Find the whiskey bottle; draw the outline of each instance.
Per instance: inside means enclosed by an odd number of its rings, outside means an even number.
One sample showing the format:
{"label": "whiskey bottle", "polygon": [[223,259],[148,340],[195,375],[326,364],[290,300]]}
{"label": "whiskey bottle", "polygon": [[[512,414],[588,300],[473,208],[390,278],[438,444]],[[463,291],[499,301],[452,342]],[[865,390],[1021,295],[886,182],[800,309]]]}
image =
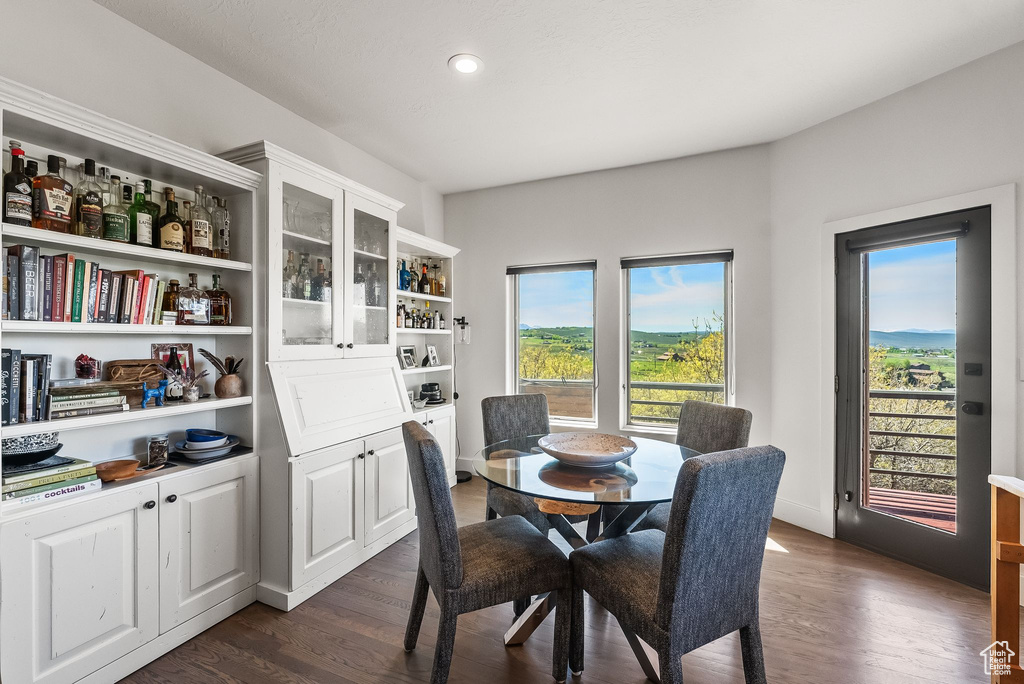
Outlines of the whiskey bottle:
{"label": "whiskey bottle", "polygon": [[86,159],[83,166],[84,179],[76,189],[74,234],[92,238],[103,238],[103,187],[97,182],[95,161],[91,159]]}
{"label": "whiskey bottle", "polygon": [[407,307],[405,307],[404,314],[404,328],[413,328],[413,320],[411,310]]}
{"label": "whiskey bottle", "polygon": [[396,325],[397,328],[404,328],[404,304],[397,304]]}
{"label": "whiskey bottle", "polygon": [[366,302],[367,306],[381,306],[383,293],[382,289],[381,279],[377,272],[376,261],[370,264],[370,271],[367,277],[367,291]]}
{"label": "whiskey bottle", "polygon": [[130,240],[132,244],[149,247],[153,247],[153,230],[156,218],[150,212],[145,199],[145,185],[141,180],[135,183],[133,202],[128,209],[130,224]]}
{"label": "whiskey bottle", "polygon": [[317,274],[313,279],[311,285],[311,299],[322,302],[325,301],[323,298],[324,283],[326,276],[325,266],[322,259],[318,258],[317,261]]}
{"label": "whiskey bottle", "polygon": [[368,292],[367,287],[366,278],[362,270],[362,263],[356,263],[356,271],[353,276],[353,303],[358,306],[364,306],[367,304]]}
{"label": "whiskey bottle", "polygon": [[180,362],[178,355],[177,347],[171,347],[165,367],[175,376],[176,380],[169,380],[165,394],[165,399],[173,401],[180,401],[183,397],[183,389],[182,384],[185,374]]}
{"label": "whiskey bottle", "polygon": [[2,220],[7,223],[24,226],[32,226],[32,180],[26,173],[24,167],[24,152],[20,147],[20,143],[11,140],[12,168],[3,178],[3,211]]}
{"label": "whiskey bottle", "polygon": [[324,282],[323,291],[323,301],[329,304],[332,300],[333,294],[333,271],[328,271]]}
{"label": "whiskey bottle", "polygon": [[171,279],[168,284],[167,289],[165,290],[161,304],[161,316],[160,320],[162,325],[169,320],[173,320],[176,324],[177,310],[177,304],[179,293],[179,281],[175,279]]}
{"label": "whiskey bottle", "polygon": [[33,181],[33,227],[64,233],[69,233],[73,203],[73,186],[60,175],[60,158],[50,154],[47,159],[47,174],[35,177]]}
{"label": "whiskey bottle", "polygon": [[296,283],[296,297],[307,301],[311,299],[312,281],[312,276],[309,261],[309,253],[302,253]]}
{"label": "whiskey bottle", "polygon": [[197,280],[198,276],[194,273],[189,273],[190,280],[189,285],[179,290],[177,305],[178,316],[177,325],[210,325],[211,300],[208,294],[199,288]]}
{"label": "whiskey bottle", "polygon": [[25,163],[25,172],[30,180],[34,178],[38,175],[38,163],[34,160],[28,159]]}
{"label": "whiskey bottle", "polygon": [[220,286],[220,275],[216,274],[212,275],[213,283],[213,287],[205,292],[210,298],[210,325],[223,326],[231,325],[232,319],[231,297],[227,291],[223,290]]}
{"label": "whiskey bottle", "polygon": [[100,185],[101,189],[102,205],[104,206],[109,203],[110,199],[109,189],[110,181],[110,170],[106,167],[100,167],[99,172],[98,184]]}
{"label": "whiskey bottle", "polygon": [[128,243],[130,239],[130,220],[128,212],[122,204],[123,195],[119,176],[113,175],[111,179],[110,203],[103,207],[102,217],[103,221],[103,238],[112,241]]}
{"label": "whiskey bottle", "polygon": [[283,268],[282,279],[282,296],[286,298],[295,298],[295,277],[297,272],[294,260],[294,252],[288,249],[286,262]]}
{"label": "whiskey bottle", "polygon": [[446,325],[444,317],[442,312],[438,312],[437,317],[437,325],[438,329],[442,330],[446,329]]}
{"label": "whiskey bottle", "polygon": [[184,232],[181,220],[177,212],[177,205],[173,188],[166,187],[164,191],[166,206],[165,214],[159,218],[159,248],[182,253],[184,244]]}
{"label": "whiskey bottle", "polygon": [[422,268],[422,273],[420,277],[418,287],[418,291],[422,294],[429,294],[430,292],[429,279],[427,273],[427,265],[423,263]]}
{"label": "whiskey bottle", "polygon": [[206,207],[205,196],[203,186],[198,185],[194,187],[196,198],[190,210],[186,212],[187,223],[185,229],[185,252],[193,255],[213,257],[211,226],[211,216]]}
{"label": "whiskey bottle", "polygon": [[224,259],[230,259],[230,214],[226,206],[226,199],[222,198],[214,197],[214,201],[215,207],[212,213],[212,220],[213,224],[212,228],[214,235],[214,257]]}

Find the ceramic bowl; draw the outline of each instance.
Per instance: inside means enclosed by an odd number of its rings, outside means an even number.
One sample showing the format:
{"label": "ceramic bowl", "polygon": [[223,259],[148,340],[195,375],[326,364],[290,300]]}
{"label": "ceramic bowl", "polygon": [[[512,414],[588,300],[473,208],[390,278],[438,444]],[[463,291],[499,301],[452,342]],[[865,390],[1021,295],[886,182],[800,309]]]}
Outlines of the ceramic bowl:
{"label": "ceramic bowl", "polygon": [[120,459],[96,463],[96,473],[100,480],[107,482],[125,478],[131,476],[137,470],[140,465],[140,461],[133,459]]}
{"label": "ceramic bowl", "polygon": [[550,433],[539,440],[538,445],[543,451],[565,464],[578,467],[599,467],[619,462],[633,454],[638,446],[631,439],[617,435],[581,432]]}
{"label": "ceramic bowl", "polygon": [[58,432],[48,432],[16,437],[3,438],[2,442],[2,451],[6,454],[14,455],[17,454],[27,454],[45,451],[56,447],[58,443]]}
{"label": "ceramic bowl", "polygon": [[199,450],[223,446],[228,440],[228,436],[226,435],[223,437],[218,439],[207,441],[196,441],[186,440],[185,447],[190,450]]}
{"label": "ceramic bowl", "polygon": [[186,429],[186,438],[188,442],[202,443],[205,442],[215,442],[219,441],[222,445],[226,440],[228,435],[221,431],[209,429]]}
{"label": "ceramic bowl", "polygon": [[4,452],[3,457],[4,466],[9,466],[13,467],[24,466],[35,464],[45,460],[57,454],[63,446],[59,443],[52,447],[39,451],[24,453],[10,453]]}

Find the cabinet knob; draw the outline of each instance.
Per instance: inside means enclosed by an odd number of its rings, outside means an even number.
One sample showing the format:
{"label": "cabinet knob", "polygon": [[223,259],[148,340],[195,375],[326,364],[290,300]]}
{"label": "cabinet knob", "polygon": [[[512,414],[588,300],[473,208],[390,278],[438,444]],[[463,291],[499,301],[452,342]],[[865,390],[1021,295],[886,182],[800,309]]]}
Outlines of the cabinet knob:
{"label": "cabinet knob", "polygon": [[429,419],[429,424],[434,424],[434,419]]}
{"label": "cabinet knob", "polygon": [[425,428],[428,424],[428,421],[424,420],[422,424]]}
{"label": "cabinet knob", "polygon": [[375,452],[372,448],[371,450],[368,450],[367,454],[371,456],[372,456],[376,453]]}
{"label": "cabinet knob", "polygon": [[350,343],[345,344],[346,348],[351,349],[354,347],[354,344],[350,342]]}
{"label": "cabinet knob", "polygon": [[156,501],[152,500],[151,500],[144,503],[143,506],[145,509],[150,510],[156,507]]}
{"label": "cabinet knob", "polygon": [[167,496],[165,500],[169,503],[173,503],[177,500],[178,496],[174,494],[170,494],[172,495]]}
{"label": "cabinet knob", "polygon": [[362,459],[366,458],[364,453],[359,453],[357,456],[357,458]]}
{"label": "cabinet knob", "polygon": [[345,343],[339,343],[335,346],[337,346],[337,348],[343,348],[345,347]]}

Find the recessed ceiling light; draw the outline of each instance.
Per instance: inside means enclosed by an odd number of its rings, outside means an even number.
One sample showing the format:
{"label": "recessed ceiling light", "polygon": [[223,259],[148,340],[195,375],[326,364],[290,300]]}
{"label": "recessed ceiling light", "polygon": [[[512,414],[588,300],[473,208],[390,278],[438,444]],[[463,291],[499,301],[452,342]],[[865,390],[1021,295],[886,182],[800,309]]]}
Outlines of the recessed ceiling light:
{"label": "recessed ceiling light", "polygon": [[448,61],[449,68],[455,73],[461,75],[469,75],[483,70],[484,64],[480,58],[471,54],[462,53],[452,56]]}

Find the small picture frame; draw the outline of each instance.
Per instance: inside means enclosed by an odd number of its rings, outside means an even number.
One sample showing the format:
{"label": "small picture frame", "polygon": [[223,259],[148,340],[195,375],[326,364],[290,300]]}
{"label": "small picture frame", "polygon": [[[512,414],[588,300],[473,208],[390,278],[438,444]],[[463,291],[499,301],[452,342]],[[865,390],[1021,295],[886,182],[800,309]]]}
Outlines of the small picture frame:
{"label": "small picture frame", "polygon": [[407,394],[410,404],[415,400],[415,394],[413,390],[407,390]]}
{"label": "small picture frame", "polygon": [[400,345],[398,348],[398,356],[401,368],[404,369],[408,369],[417,367],[416,350],[414,345]]}
{"label": "small picture frame", "polygon": [[440,362],[435,345],[428,344],[426,345],[428,364],[432,367],[439,366]]}
{"label": "small picture frame", "polygon": [[151,358],[160,360],[162,364],[166,365],[169,359],[171,347],[176,347],[179,361],[184,372],[194,368],[193,343],[155,343],[151,345]]}

